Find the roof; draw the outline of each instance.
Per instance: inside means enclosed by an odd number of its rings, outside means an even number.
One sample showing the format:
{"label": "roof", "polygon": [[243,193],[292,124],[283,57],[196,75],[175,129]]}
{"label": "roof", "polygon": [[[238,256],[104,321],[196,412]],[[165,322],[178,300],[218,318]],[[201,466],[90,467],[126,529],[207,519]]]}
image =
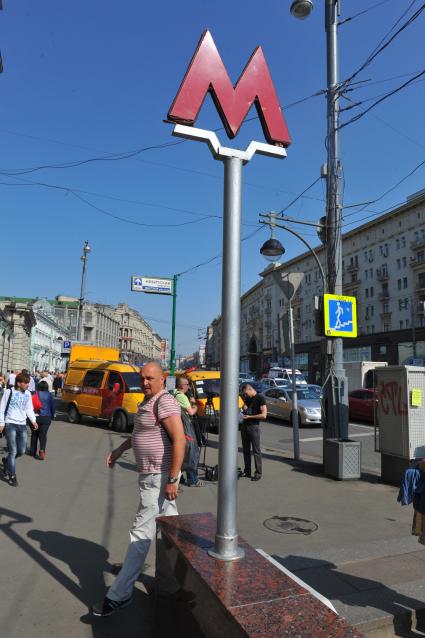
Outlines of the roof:
{"label": "roof", "polygon": [[131,372],[140,373],[140,367],[118,361],[94,360],[93,359],[87,360],[81,359],[77,359],[70,364],[69,369],[88,369],[109,370],[121,372]]}

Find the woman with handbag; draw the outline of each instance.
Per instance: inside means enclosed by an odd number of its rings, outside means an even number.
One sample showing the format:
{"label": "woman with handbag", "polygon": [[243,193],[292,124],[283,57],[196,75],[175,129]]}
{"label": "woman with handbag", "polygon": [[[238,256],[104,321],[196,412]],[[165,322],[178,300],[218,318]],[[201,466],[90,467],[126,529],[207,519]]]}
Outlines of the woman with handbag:
{"label": "woman with handbag", "polygon": [[[33,402],[34,410],[37,414],[36,420],[38,425],[38,429],[31,432],[30,454],[36,458],[44,460],[46,456],[47,435],[51,422],[55,415],[54,403],[47,382],[42,380],[38,384],[36,393],[33,397]],[[36,452],[39,443],[39,453]]]}

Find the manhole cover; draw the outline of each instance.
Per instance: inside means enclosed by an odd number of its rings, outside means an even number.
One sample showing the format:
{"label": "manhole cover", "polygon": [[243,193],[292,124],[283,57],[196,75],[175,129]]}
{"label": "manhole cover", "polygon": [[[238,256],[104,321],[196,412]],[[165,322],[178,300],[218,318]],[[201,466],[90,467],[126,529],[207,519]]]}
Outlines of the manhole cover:
{"label": "manhole cover", "polygon": [[316,531],[319,526],[315,522],[304,519],[293,517],[286,517],[274,516],[262,522],[264,526],[271,531],[279,533],[290,534],[300,534],[309,535]]}

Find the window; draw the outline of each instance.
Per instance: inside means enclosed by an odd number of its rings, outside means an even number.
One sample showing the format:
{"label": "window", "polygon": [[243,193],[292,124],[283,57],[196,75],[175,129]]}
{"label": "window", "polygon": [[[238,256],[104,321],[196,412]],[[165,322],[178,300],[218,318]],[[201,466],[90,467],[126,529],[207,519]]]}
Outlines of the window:
{"label": "window", "polygon": [[406,246],[406,240],[404,236],[401,239],[401,246],[404,247]]}
{"label": "window", "polygon": [[400,248],[400,239],[396,239],[396,249],[399,250]]}
{"label": "window", "polygon": [[367,287],[365,290],[365,295],[367,299],[369,296],[369,290]]}
{"label": "window", "polygon": [[403,304],[402,299],[399,299],[398,302],[399,311],[402,310],[403,306]]}
{"label": "window", "polygon": [[83,384],[85,388],[101,388],[102,382],[104,376],[104,372],[98,371],[88,371],[85,376],[84,382]]}
{"label": "window", "polygon": [[406,257],[403,257],[402,260],[403,267],[406,267],[407,263],[407,261]]}
{"label": "window", "polygon": [[399,325],[401,330],[402,328],[403,330],[403,320],[400,320]]}
{"label": "window", "polygon": [[386,301],[383,305],[383,311],[384,313],[388,313],[389,311],[389,303],[387,302]]}
{"label": "window", "polygon": [[401,269],[401,261],[398,257],[397,262],[397,269]]}
{"label": "window", "polygon": [[93,317],[93,313],[88,311],[86,311],[85,314],[85,322],[88,323],[92,323]]}
{"label": "window", "polygon": [[420,273],[418,277],[418,283],[420,287],[425,287],[425,273]]}
{"label": "window", "polygon": [[405,290],[408,286],[408,281],[407,277],[404,277],[403,280],[403,287]]}
{"label": "window", "polygon": [[364,261],[367,262],[368,260],[368,253],[366,250],[364,253]]}
{"label": "window", "polygon": [[403,280],[399,279],[398,278],[397,283],[398,290],[401,290],[402,286],[402,281]]}
{"label": "window", "polygon": [[372,285],[370,288],[370,296],[373,297],[374,295],[374,289]]}
{"label": "window", "polygon": [[[120,374],[116,372],[110,372],[108,378],[107,384],[107,388],[111,391],[113,391],[114,387],[114,386],[117,382],[119,385],[119,392],[123,392],[123,383],[122,378]],[[139,388],[140,390],[140,385]]]}
{"label": "window", "polygon": [[385,323],[383,327],[385,329],[382,331],[387,332],[390,330],[390,324],[386,323]]}
{"label": "window", "polygon": [[375,331],[375,327],[373,324],[371,327],[371,332],[374,333]]}
{"label": "window", "polygon": [[374,306],[371,306],[370,309],[370,315],[373,316],[374,316]]}
{"label": "window", "polygon": [[365,272],[365,278],[367,281],[368,277],[368,269],[366,269]]}

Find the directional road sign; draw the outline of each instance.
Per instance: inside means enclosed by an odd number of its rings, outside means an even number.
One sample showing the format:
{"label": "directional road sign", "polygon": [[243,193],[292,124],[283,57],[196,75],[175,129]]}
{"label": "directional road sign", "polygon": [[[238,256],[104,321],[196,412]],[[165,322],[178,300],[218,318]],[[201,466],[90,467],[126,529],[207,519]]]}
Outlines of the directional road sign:
{"label": "directional road sign", "polygon": [[143,292],[147,293],[171,295],[173,294],[173,280],[168,278],[162,278],[138,276],[131,276],[131,290],[137,292]]}
{"label": "directional road sign", "polygon": [[326,337],[357,337],[357,321],[356,298],[352,297],[329,294],[324,294],[324,329]]}

